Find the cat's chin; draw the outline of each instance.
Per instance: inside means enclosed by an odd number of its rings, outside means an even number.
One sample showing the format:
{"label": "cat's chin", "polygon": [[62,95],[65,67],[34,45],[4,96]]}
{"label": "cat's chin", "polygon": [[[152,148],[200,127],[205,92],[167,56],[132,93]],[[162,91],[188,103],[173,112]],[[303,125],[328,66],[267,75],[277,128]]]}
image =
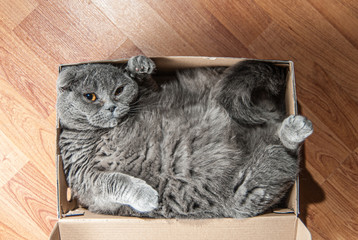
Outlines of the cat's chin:
{"label": "cat's chin", "polygon": [[113,128],[117,126],[119,122],[120,121],[116,118],[113,118],[111,119],[107,122],[101,126],[99,127],[102,128]]}
{"label": "cat's chin", "polygon": [[112,128],[118,125],[118,119],[114,118],[115,119],[111,119],[108,123],[110,128]]}
{"label": "cat's chin", "polygon": [[114,111],[112,116],[117,119],[119,119],[125,117],[128,113],[130,109],[128,106],[123,106],[120,108],[118,108]]}
{"label": "cat's chin", "polygon": [[90,123],[87,128],[90,129],[96,130],[99,129],[113,128],[117,126],[119,122],[119,119],[115,118],[110,119],[109,121],[100,123],[93,124],[92,122],[92,124]]}

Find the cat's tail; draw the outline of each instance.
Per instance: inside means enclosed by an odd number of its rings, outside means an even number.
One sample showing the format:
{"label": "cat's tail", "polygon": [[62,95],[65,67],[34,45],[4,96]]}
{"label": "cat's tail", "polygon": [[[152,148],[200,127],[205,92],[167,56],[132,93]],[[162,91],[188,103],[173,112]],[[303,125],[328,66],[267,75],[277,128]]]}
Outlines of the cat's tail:
{"label": "cat's tail", "polygon": [[285,90],[286,76],[286,70],[284,67],[280,67],[268,62],[263,62],[252,60],[248,60],[239,63],[227,69],[223,77],[218,84],[218,88],[216,88],[216,100],[224,106],[232,117],[237,121],[241,123],[251,125],[262,124],[272,119],[279,119],[283,117],[284,113],[284,103],[283,99]]}

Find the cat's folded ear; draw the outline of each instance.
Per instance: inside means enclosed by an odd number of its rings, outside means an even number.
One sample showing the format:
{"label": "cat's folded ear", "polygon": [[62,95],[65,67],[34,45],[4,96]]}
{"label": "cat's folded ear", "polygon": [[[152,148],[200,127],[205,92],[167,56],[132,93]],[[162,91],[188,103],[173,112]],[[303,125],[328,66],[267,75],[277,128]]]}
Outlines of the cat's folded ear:
{"label": "cat's folded ear", "polygon": [[58,78],[57,83],[57,91],[62,92],[67,91],[71,91],[73,86],[77,83],[76,74],[76,67],[67,67],[61,71]]}

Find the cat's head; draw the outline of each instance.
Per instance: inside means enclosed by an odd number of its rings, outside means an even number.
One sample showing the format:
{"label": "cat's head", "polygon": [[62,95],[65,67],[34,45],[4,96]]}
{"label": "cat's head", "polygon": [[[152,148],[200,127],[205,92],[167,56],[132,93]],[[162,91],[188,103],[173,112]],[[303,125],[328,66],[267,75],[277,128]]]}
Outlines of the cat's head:
{"label": "cat's head", "polygon": [[123,69],[107,64],[87,64],[75,66],[66,67],[60,72],[57,84],[58,97],[57,100],[57,111],[61,125],[67,128],[81,130],[92,129],[111,128],[116,126],[128,113],[130,109],[130,104],[136,99],[138,92],[138,85]]}

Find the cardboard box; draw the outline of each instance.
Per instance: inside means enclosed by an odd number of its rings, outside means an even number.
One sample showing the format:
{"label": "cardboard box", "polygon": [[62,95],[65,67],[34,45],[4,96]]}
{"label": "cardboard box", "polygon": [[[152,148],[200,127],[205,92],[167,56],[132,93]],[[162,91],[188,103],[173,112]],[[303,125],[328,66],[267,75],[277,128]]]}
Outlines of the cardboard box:
{"label": "cardboard box", "polygon": [[[51,234],[49,239],[54,240],[59,239],[63,240],[72,239],[154,239],[257,239],[283,239],[287,240],[294,239],[311,239],[310,233],[298,217],[299,212],[298,187],[298,180],[291,190],[286,205],[283,209],[277,209],[272,213],[266,214],[256,217],[244,219],[233,219],[229,218],[196,220],[158,219],[149,219],[130,217],[112,216],[95,214],[79,207],[75,199],[71,199],[70,194],[65,178],[61,158],[57,148],[57,187],[58,209],[58,220]],[[235,58],[189,57],[160,57],[156,58],[151,58],[155,61],[159,73],[162,72],[173,71],[180,68],[210,66],[229,66],[246,59]],[[289,61],[265,60],[288,68],[286,96],[286,108],[288,114],[297,114],[297,108],[293,62]],[[101,61],[99,62],[120,63],[127,62],[125,60],[120,60],[116,61]],[[57,135],[59,135],[60,126],[58,124],[57,129]]]}

